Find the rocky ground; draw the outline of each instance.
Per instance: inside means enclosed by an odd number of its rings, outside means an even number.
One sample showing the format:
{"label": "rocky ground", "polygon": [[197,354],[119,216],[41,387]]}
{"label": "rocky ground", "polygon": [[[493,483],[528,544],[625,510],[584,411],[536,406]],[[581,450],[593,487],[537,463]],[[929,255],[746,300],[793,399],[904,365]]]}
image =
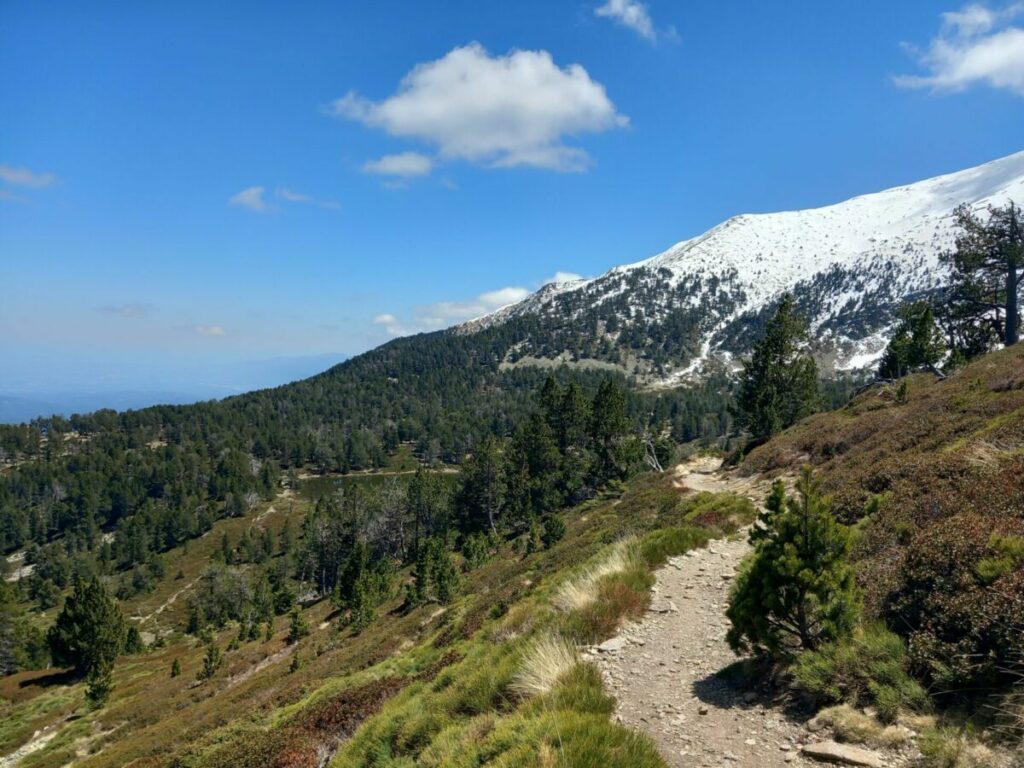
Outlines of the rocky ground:
{"label": "rocky ground", "polygon": [[[642,622],[627,626],[618,636],[586,652],[602,670],[609,689],[618,698],[617,719],[649,734],[670,766],[757,768],[821,765],[820,759],[847,765],[901,766],[910,763],[914,749],[881,751],[836,744],[816,747],[832,739],[826,731],[783,709],[778,691],[753,690],[727,682],[717,673],[738,660],[724,640],[728,624],[724,614],[731,582],[749,547],[745,532],[734,540],[721,540],[672,560],[658,572],[650,609]],[[718,472],[718,461],[701,460],[678,468],[678,485],[701,490],[728,490],[748,494],[758,503],[764,498],[765,484]]]}

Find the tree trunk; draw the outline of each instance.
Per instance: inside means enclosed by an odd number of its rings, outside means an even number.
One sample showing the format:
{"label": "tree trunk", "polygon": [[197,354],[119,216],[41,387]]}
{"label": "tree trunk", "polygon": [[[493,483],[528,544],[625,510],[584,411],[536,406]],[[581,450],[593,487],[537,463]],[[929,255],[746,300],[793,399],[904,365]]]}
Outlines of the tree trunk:
{"label": "tree trunk", "polygon": [[1006,302],[1005,347],[1011,346],[1019,342],[1018,317],[1018,283],[1019,277],[1017,273],[1018,268],[1016,254],[1010,254],[1006,282],[1007,297]]}
{"label": "tree trunk", "polygon": [[1011,201],[1009,228],[1006,246],[1006,318],[1004,342],[1007,347],[1019,343],[1018,291],[1020,277],[1017,272],[1021,268],[1022,250],[1022,242],[1018,210]]}

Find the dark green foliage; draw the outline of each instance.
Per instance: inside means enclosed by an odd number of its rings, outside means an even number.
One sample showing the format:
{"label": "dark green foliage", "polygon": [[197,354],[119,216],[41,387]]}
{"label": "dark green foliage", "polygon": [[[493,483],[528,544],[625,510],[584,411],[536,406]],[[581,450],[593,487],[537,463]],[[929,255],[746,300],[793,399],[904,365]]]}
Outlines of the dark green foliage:
{"label": "dark green foliage", "polygon": [[411,524],[410,541],[410,553],[414,556],[422,539],[437,535],[445,535],[450,527],[450,488],[441,476],[424,470],[419,466],[409,485],[407,493],[408,515]]}
{"label": "dark green foliage", "polygon": [[820,397],[817,368],[808,350],[808,330],[805,320],[795,313],[793,297],[787,293],[782,299],[775,314],[767,324],[763,338],[755,343],[752,357],[744,363],[737,399],[739,423],[757,439],[762,440],[772,436],[814,411],[819,405]]}
{"label": "dark green foliage", "polygon": [[76,672],[83,675],[105,674],[123,648],[126,632],[125,620],[115,601],[109,596],[98,578],[94,577],[90,581],[80,580],[75,581],[73,594],[68,597],[62,610],[47,633],[47,639],[52,657],[56,664],[74,667]]}
{"label": "dark green foliage", "polygon": [[475,533],[466,537],[462,547],[462,551],[465,567],[467,571],[472,571],[484,564],[489,559],[491,546],[488,537],[481,533]]}
{"label": "dark green foliage", "polygon": [[289,666],[289,672],[294,673],[298,671],[301,667],[301,659],[298,650],[292,654],[291,662]]}
{"label": "dark green foliage", "polygon": [[131,623],[127,629],[124,644],[124,653],[132,655],[144,652],[146,648],[143,642],[137,625]]}
{"label": "dark green foliage", "polygon": [[360,631],[370,625],[376,616],[376,608],[393,594],[394,567],[390,558],[381,558],[371,563],[368,549],[364,543],[360,542],[355,547],[350,555],[333,597],[334,603],[340,610],[348,611],[350,624],[355,631]]}
{"label": "dark green foliage", "polygon": [[470,531],[485,530],[496,535],[498,531],[498,518],[504,508],[506,487],[505,467],[500,444],[496,439],[489,437],[484,439],[463,464],[460,489],[456,503],[462,513],[462,524],[464,529]]}
{"label": "dark green foliage", "polygon": [[454,598],[459,585],[459,574],[453,558],[439,538],[429,538],[422,543],[415,562],[413,573],[413,582],[410,586],[407,595],[407,605],[414,606],[430,600],[435,600],[443,604],[451,602]]}
{"label": "dark green foliage", "polygon": [[755,551],[737,579],[730,597],[727,615],[732,625],[726,637],[736,652],[751,650],[758,653],[787,654],[800,650],[814,649],[824,642],[843,638],[851,632],[859,611],[858,595],[852,570],[846,560],[849,538],[848,530],[835,520],[809,468],[805,468],[798,485],[799,499],[787,499],[784,486],[777,480],[767,501],[767,507],[749,535]]}
{"label": "dark green foliage", "polygon": [[662,566],[668,558],[677,556],[697,547],[704,546],[711,537],[706,529],[689,526],[661,529],[644,537],[641,543],[641,554],[649,567],[654,568]]}
{"label": "dark green foliage", "polygon": [[601,384],[594,398],[591,411],[590,435],[596,454],[596,463],[595,472],[598,482],[623,477],[624,469],[620,448],[624,436],[629,425],[626,413],[626,402],[623,392],[613,379],[605,379]]}
{"label": "dark green foliage", "polygon": [[0,578],[0,676],[11,674],[23,669],[36,669],[47,665],[50,659],[49,650],[44,633],[34,625],[18,603],[14,589],[8,582]]}
{"label": "dark green foliage", "polygon": [[223,655],[215,640],[211,639],[207,644],[202,666],[197,675],[198,681],[205,681],[211,679],[223,665],[224,661]]}
{"label": "dark green foliage", "polygon": [[181,667],[180,662],[176,657],[172,662],[170,673],[170,677],[173,678],[180,676],[181,672]]}
{"label": "dark green foliage", "polygon": [[956,348],[968,358],[987,351],[1000,342],[1008,346],[1019,342],[1020,285],[1024,276],[1024,228],[1019,207],[1012,202],[1001,208],[989,208],[987,220],[983,221],[969,205],[958,207],[955,216],[959,230],[955,250],[943,255],[943,261],[951,270],[950,287],[945,305],[947,326]]}
{"label": "dark green foliage", "polygon": [[562,518],[555,514],[552,514],[545,517],[543,521],[543,531],[541,537],[543,543],[546,548],[550,548],[564,537],[566,530],[566,526]]}
{"label": "dark green foliage", "polygon": [[308,621],[298,607],[294,607],[291,611],[290,616],[289,630],[287,638],[287,642],[291,644],[295,643],[300,639],[309,635],[310,631]]}
{"label": "dark green foliage", "polygon": [[826,704],[848,703],[856,707],[874,706],[882,722],[894,722],[900,711],[928,711],[931,702],[921,685],[908,674],[909,662],[903,640],[880,624],[870,624],[854,632],[851,636],[822,645],[819,649],[801,654],[792,667],[793,676],[798,685],[819,703]]}
{"label": "dark green foliage", "polygon": [[265,572],[246,566],[225,566],[215,562],[206,569],[193,589],[188,600],[189,620],[188,631],[196,635],[207,626],[222,628],[229,621],[237,621],[244,626],[269,619],[274,613],[276,602],[280,593],[275,593]]}
{"label": "dark green foliage", "polygon": [[878,375],[883,378],[896,379],[918,370],[934,368],[942,359],[946,350],[945,341],[935,319],[933,308],[929,302],[921,300],[904,305],[900,309],[900,322],[887,347],[879,366]]}

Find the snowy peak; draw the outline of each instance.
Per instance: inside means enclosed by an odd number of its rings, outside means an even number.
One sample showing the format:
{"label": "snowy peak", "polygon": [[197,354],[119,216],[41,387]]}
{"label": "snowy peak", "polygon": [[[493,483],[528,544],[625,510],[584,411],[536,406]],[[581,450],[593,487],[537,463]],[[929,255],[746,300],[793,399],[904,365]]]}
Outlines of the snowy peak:
{"label": "snowy peak", "polygon": [[814,209],[736,216],[696,237],[685,240],[650,258],[615,268],[596,279],[550,284],[520,302],[458,329],[463,334],[516,321],[529,326],[528,338],[507,351],[505,365],[540,364],[543,360],[611,364],[649,381],[672,381],[697,372],[715,360],[727,362],[746,352],[780,292],[792,291],[819,338],[824,363],[839,369],[870,365],[880,352],[895,309],[906,297],[934,290],[945,281],[939,255],[954,244],[953,210],[964,202],[977,208],[1024,201],[1024,151],[979,166]]}

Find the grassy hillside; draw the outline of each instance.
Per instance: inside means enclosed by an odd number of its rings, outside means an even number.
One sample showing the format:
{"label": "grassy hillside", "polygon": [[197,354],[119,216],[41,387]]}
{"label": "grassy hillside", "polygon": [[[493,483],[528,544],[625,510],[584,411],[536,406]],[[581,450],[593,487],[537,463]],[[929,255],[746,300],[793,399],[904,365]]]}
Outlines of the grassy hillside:
{"label": "grassy hillside", "polygon": [[[91,712],[85,705],[83,687],[49,671],[20,673],[1,680],[0,755],[31,744],[19,766],[63,766],[76,756],[81,766],[202,766],[243,765],[314,766],[331,756],[333,765],[476,765],[490,759],[499,765],[618,765],[625,753],[635,765],[662,765],[652,746],[640,736],[608,721],[613,701],[603,692],[597,671],[581,662],[565,641],[594,642],[610,635],[623,617],[644,611],[652,566],[751,518],[749,502],[706,494],[684,496],[666,476],[646,475],[566,513],[567,535],[550,548],[528,553],[524,539],[499,544],[484,564],[463,574],[459,598],[447,607],[432,602],[405,612],[399,595],[379,610],[380,618],[359,634],[335,619],[327,600],[303,608],[312,633],[292,645],[287,642],[287,617],[277,619],[273,636],[230,646],[239,629],[231,624],[216,637],[227,663],[207,682],[196,681],[205,649],[197,639],[183,633],[184,600],[167,601],[193,579],[217,546],[222,528],[264,525],[279,528],[290,514],[294,525],[310,505],[300,494],[261,507],[259,516],[218,522],[210,534],[168,553],[167,577],[145,598],[126,604],[126,613],[146,616],[165,604],[163,612],[144,623],[169,630],[161,646],[117,662],[113,698],[106,708]],[[181,675],[169,676],[174,659],[180,661]]]}
{"label": "grassy hillside", "polygon": [[980,358],[943,380],[929,374],[916,374],[896,384],[872,387],[839,411],[814,415],[748,455],[742,462],[747,471],[780,471],[808,463],[815,466],[841,520],[855,525],[853,554],[866,603],[867,617],[881,619],[907,642],[912,668],[940,703],[970,702],[979,713],[1004,704],[995,702],[1019,676],[1024,655],[1024,443],[1024,346],[1019,345]]}

